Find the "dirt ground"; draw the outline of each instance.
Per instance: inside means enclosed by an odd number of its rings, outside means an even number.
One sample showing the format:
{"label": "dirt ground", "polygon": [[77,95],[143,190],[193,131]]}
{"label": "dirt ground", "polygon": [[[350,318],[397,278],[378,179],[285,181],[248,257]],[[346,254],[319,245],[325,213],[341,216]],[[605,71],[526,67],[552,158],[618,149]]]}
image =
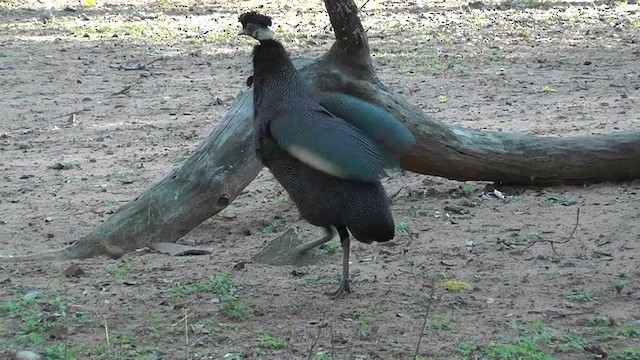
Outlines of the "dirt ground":
{"label": "dirt ground", "polygon": [[[0,358],[9,359],[16,350],[32,350],[54,359],[142,359],[410,359],[422,338],[416,359],[587,359],[591,358],[640,359],[640,182],[528,189],[509,193],[506,201],[481,196],[486,183],[464,183],[415,174],[395,174],[384,182],[389,194],[395,194],[393,205],[398,237],[387,245],[352,244],[353,295],[333,301],[321,293],[336,286],[342,260],[336,241],[322,249],[323,259],[319,265],[300,267],[244,264],[273,238],[295,224],[311,239],[322,232],[298,219],[298,212],[269,173],[264,171],[230,207],[197,227],[179,242],[211,251],[212,255],[172,257],[143,249],[117,260],[99,258],[71,262],[0,264]],[[238,13],[261,6],[259,1],[148,2],[96,0],[96,6],[51,1],[47,3],[8,0],[0,5],[0,254],[30,254],[60,248],[79,239],[185,159],[212,130],[227,111],[250,71],[251,40],[236,38]],[[379,0],[366,3],[361,15],[369,34],[375,66],[383,82],[439,120],[469,128],[508,131],[547,136],[591,135],[640,128],[640,21],[638,5],[619,3],[519,1],[500,3]],[[321,2],[270,1],[259,9],[274,17],[275,27],[293,55],[318,55],[329,48],[333,36]],[[85,273],[77,277],[65,277],[65,270],[75,263]],[[569,241],[551,246],[550,241]]]}

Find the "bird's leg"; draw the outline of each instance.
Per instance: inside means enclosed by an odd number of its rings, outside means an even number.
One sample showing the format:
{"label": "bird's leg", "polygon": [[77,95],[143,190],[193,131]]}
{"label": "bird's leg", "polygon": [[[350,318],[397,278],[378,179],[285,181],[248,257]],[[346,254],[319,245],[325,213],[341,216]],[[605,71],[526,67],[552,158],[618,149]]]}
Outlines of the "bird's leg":
{"label": "bird's leg", "polygon": [[333,227],[325,227],[325,234],[322,238],[299,245],[292,250],[297,256],[313,248],[323,244],[331,240],[335,235],[335,231]]}
{"label": "bird's leg", "polygon": [[350,244],[350,240],[348,231],[345,227],[337,228],[339,234],[340,234],[343,253],[342,274],[339,288],[337,290],[324,293],[334,298],[339,298],[347,294],[351,293],[349,270]]}

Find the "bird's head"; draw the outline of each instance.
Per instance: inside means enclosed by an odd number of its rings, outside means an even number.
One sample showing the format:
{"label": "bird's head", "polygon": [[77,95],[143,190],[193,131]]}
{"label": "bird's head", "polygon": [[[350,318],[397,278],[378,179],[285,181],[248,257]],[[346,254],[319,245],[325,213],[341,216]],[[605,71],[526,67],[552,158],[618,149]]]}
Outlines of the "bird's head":
{"label": "bird's head", "polygon": [[239,16],[239,20],[243,27],[239,32],[238,35],[245,35],[250,36],[259,41],[272,40],[275,38],[275,33],[268,27],[272,25],[271,17],[255,12],[246,12]]}

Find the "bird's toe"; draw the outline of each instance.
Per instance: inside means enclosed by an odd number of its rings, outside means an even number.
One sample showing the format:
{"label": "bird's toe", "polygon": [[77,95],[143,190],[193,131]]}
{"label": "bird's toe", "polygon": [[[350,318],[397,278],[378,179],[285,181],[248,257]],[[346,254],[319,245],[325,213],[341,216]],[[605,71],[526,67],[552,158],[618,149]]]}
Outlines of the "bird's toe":
{"label": "bird's toe", "polygon": [[345,280],[347,281],[342,281],[338,289],[334,291],[329,291],[325,292],[325,294],[333,299],[339,299],[344,297],[352,292],[350,285],[350,280]]}

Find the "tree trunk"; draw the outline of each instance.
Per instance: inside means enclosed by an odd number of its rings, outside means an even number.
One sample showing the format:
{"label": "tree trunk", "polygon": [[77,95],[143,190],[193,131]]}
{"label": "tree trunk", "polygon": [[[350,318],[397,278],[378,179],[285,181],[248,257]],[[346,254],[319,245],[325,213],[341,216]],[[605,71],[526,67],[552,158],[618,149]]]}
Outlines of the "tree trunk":
{"label": "tree trunk", "polygon": [[[637,179],[640,175],[640,131],[595,136],[563,138],[538,137],[512,133],[478,131],[447,125],[426,116],[417,108],[384,86],[377,77],[371,63],[366,35],[357,16],[357,8],[352,0],[325,0],[337,40],[326,54],[317,59],[295,62],[298,68],[317,88],[353,95],[385,108],[403,122],[416,137],[416,145],[399,156],[403,168],[409,171],[459,180],[484,180],[502,183],[532,185],[576,184]],[[104,255],[116,258],[129,251],[157,242],[175,242],[200,223],[222,210],[251,182],[261,169],[253,151],[252,102],[251,90],[245,87],[239,93],[228,114],[194,153],[161,181],[151,186],[138,197],[121,208],[104,223],[73,245],[54,252],[29,256],[4,258],[0,261],[75,259]]]}

